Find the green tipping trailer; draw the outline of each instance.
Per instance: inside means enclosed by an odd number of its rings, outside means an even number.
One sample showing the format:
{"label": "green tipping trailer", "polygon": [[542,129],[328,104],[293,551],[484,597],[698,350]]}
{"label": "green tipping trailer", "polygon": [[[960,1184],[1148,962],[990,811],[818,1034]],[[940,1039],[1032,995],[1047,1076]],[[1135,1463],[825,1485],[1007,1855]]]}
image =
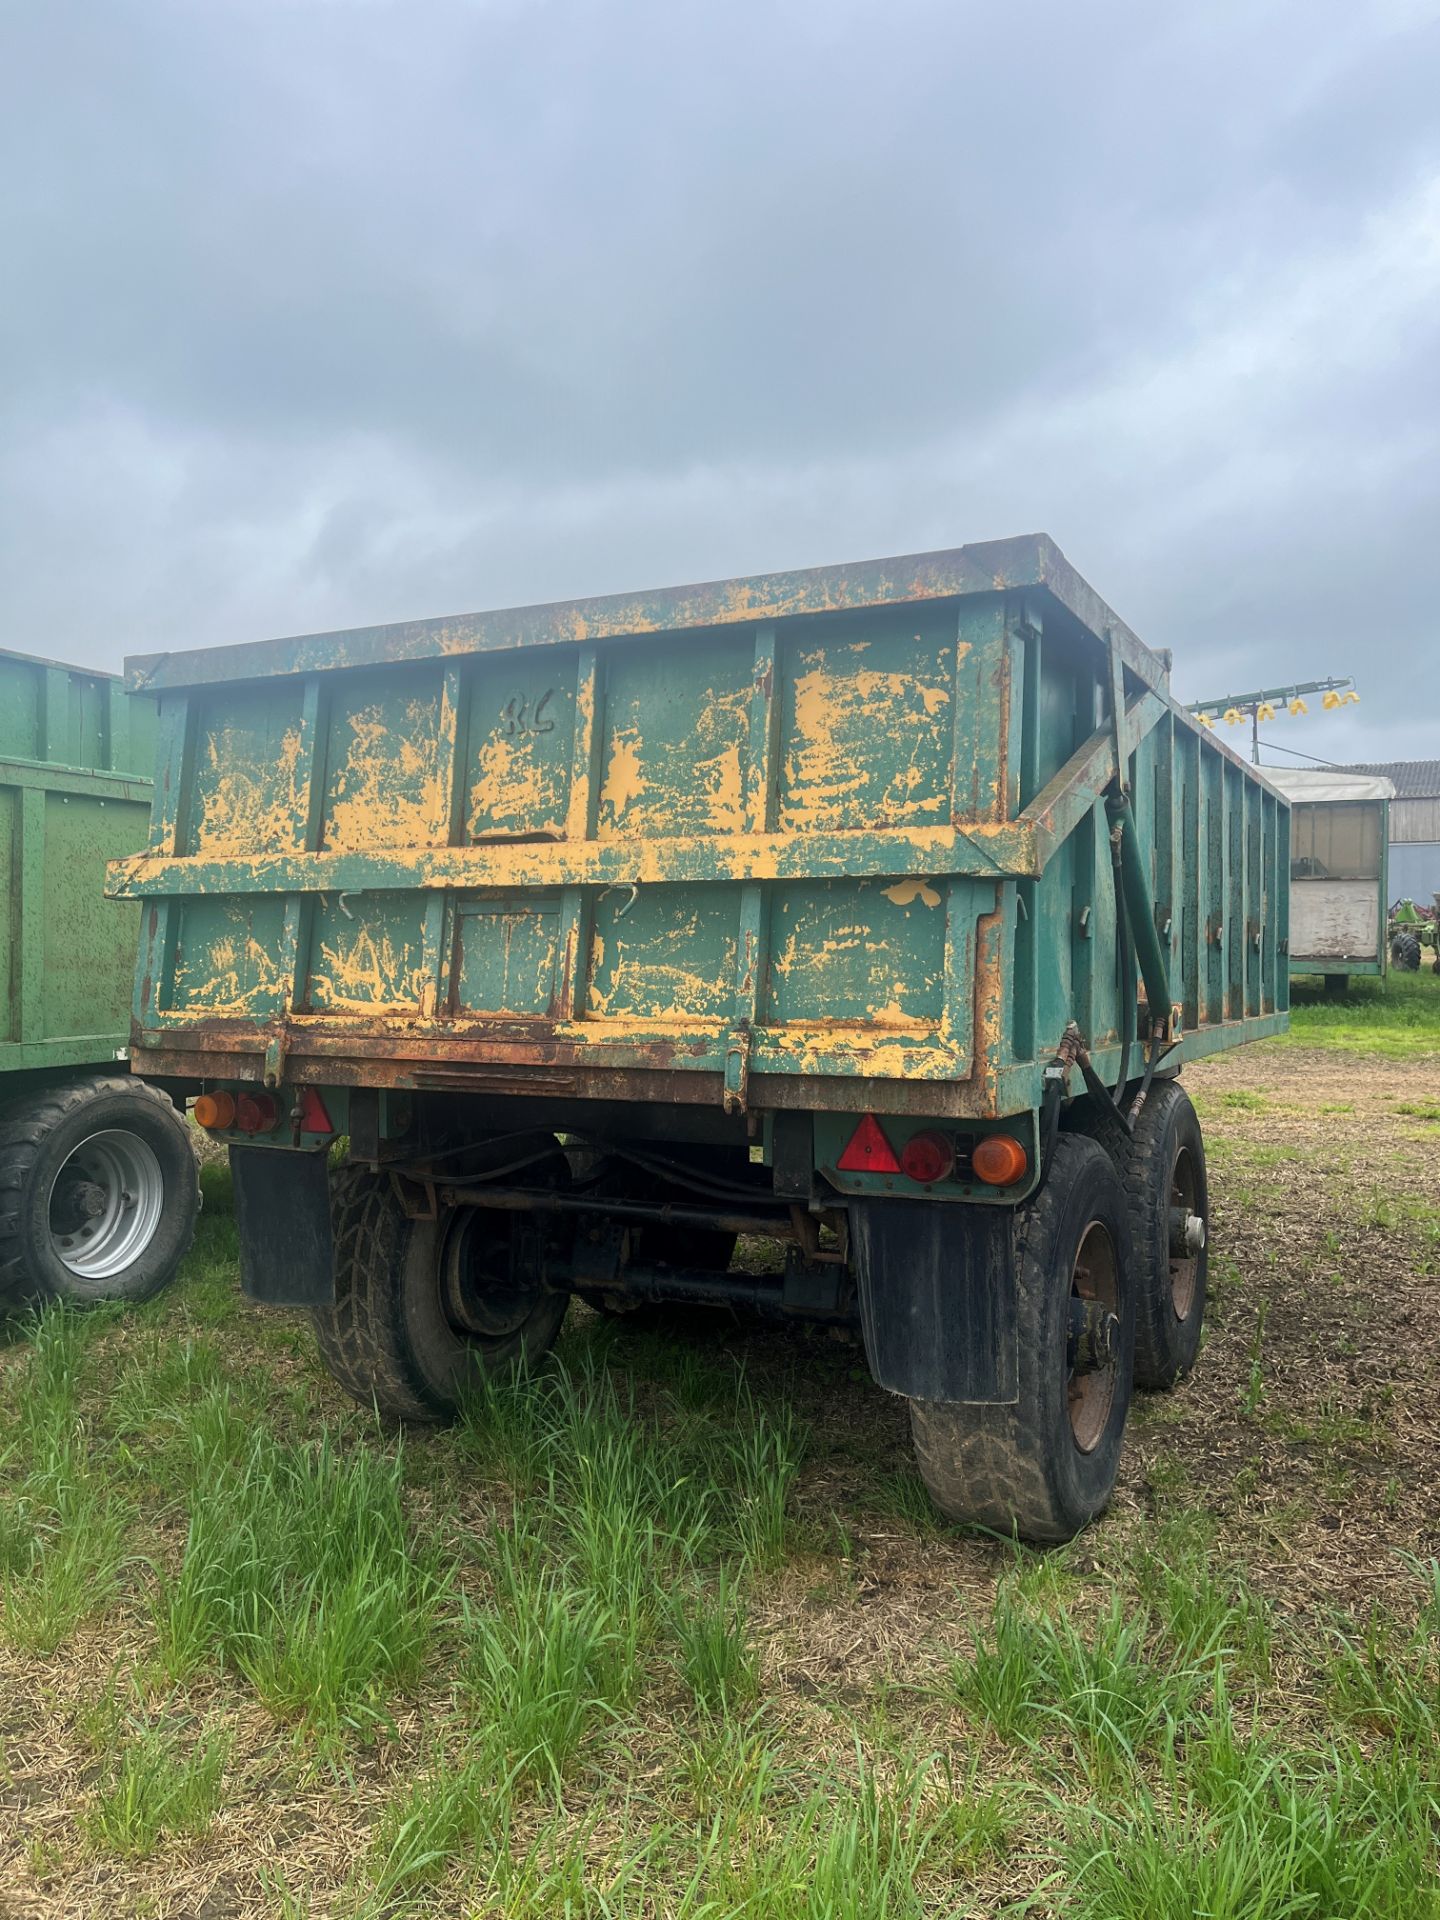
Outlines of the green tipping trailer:
{"label": "green tipping trailer", "polygon": [[0,1044],[0,1305],[59,1297],[81,1301],[147,1295],[168,1280],[193,1234],[198,1199],[194,1148],[171,1099],[128,1074],[128,1029],[138,912],[104,899],[105,864],[145,843],[151,803],[155,728],[154,702],[127,698],[118,677],[0,651],[0,881],[8,908],[0,917],[0,977],[8,986]]}
{"label": "green tipping trailer", "polygon": [[[354,1394],[403,1418],[445,1418],[470,1372],[543,1350],[575,1294],[613,1314],[676,1300],[859,1323],[875,1380],[910,1400],[920,1467],[943,1511],[1041,1539],[1066,1537],[1106,1504],[1132,1385],[1168,1385],[1194,1361],[1205,1295],[1205,1169],[1200,1129],[1175,1077],[1185,1059],[1283,1029],[1287,1018],[1288,811],[1277,792],[1170,700],[1167,657],[1150,652],[1041,535],[901,559],[139,659],[128,683],[160,698],[157,800],[148,851],[111,867],[110,891],[144,906],[132,1035],[138,1072],[205,1082],[197,1117],[231,1147],[245,1286],[254,1298],[310,1305],[328,1364]],[[760,1232],[784,1243],[783,1273],[735,1269],[736,1238]],[[348,1137],[348,1164],[330,1174],[335,1138]]]}
{"label": "green tipping trailer", "polygon": [[1291,977],[1322,976],[1327,994],[1344,994],[1351,976],[1384,977],[1390,959],[1388,873],[1389,805],[1396,790],[1387,778],[1326,768],[1265,768],[1266,776],[1291,804],[1289,969]]}

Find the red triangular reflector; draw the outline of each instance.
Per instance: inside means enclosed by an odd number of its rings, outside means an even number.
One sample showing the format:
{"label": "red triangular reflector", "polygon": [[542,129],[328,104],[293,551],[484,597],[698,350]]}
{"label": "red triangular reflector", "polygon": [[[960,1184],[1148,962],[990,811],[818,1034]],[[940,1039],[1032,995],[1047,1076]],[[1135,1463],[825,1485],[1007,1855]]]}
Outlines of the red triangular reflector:
{"label": "red triangular reflector", "polygon": [[334,1133],[334,1128],[319,1092],[314,1087],[306,1086],[301,1089],[300,1103],[302,1112],[301,1123],[302,1131],[317,1134],[330,1135]]}
{"label": "red triangular reflector", "polygon": [[900,1173],[900,1164],[884,1132],[875,1116],[867,1114],[862,1119],[837,1162],[838,1169],[846,1172]]}

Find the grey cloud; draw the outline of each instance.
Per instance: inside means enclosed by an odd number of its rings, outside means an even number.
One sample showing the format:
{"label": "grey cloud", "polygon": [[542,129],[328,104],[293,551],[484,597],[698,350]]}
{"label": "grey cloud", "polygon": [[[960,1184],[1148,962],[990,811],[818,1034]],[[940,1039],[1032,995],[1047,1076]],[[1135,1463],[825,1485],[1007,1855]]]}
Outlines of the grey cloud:
{"label": "grey cloud", "polygon": [[1331,758],[1435,753],[1437,724],[1411,696],[1434,657],[1426,590],[1439,487],[1440,137],[1432,95],[1440,33],[1433,5],[987,6],[908,0],[888,4],[340,4],[335,0],[117,0],[103,8],[59,2],[3,16],[0,223],[10,292],[0,305],[0,641],[115,664],[121,653],[926,547],[1044,526],[1148,639],[1174,647],[1184,694],[1336,669],[1360,676],[1365,705],[1282,737]]}

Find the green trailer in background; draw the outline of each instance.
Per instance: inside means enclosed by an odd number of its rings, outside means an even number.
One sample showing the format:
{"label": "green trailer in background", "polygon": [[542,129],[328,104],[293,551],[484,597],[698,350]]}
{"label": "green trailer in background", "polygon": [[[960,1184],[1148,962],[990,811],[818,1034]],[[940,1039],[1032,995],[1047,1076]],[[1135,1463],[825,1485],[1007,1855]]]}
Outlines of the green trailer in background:
{"label": "green trailer in background", "polygon": [[1352,975],[1384,977],[1389,959],[1388,886],[1389,805],[1395,789],[1387,778],[1328,769],[1266,767],[1265,775],[1291,803],[1290,911],[1289,966],[1291,977],[1322,976],[1327,993],[1344,994]]}
{"label": "green trailer in background", "polygon": [[[1194,1362],[1205,1304],[1207,1207],[1203,1139],[1176,1075],[1184,1059],[1280,1030],[1287,1022],[1288,809],[1276,791],[1169,698],[1169,658],[1149,652],[1042,535],[902,559],[135,660],[128,684],[160,698],[157,803],[148,851],[111,867],[111,892],[144,905],[133,1027],[137,1071],[205,1082],[195,1117],[231,1149],[245,1288],[255,1298],[311,1306],[327,1363],[353,1394],[402,1418],[446,1418],[473,1373],[544,1351],[575,1295],[614,1315],[677,1300],[860,1325],[873,1377],[909,1401],[920,1469],[945,1513],[1041,1540],[1066,1538],[1106,1505],[1133,1385],[1169,1386]],[[777,1239],[785,1262],[732,1261],[738,1237]]]}
{"label": "green trailer in background", "polygon": [[105,863],[144,844],[150,810],[154,753],[154,702],[127,698],[119,678],[0,651],[0,842],[5,908],[0,915],[0,977],[8,988],[0,1034],[0,1306],[61,1297],[79,1301],[144,1297],[166,1282],[192,1239],[198,1203],[195,1157],[188,1130],[170,1095],[129,1075],[128,1022],[138,914],[104,898]]}

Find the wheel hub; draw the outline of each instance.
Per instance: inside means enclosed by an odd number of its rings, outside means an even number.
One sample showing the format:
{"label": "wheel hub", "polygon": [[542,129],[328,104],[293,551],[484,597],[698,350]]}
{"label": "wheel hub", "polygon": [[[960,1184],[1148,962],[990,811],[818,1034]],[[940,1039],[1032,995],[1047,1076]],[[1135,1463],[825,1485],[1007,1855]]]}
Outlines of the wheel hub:
{"label": "wheel hub", "polygon": [[1200,1263],[1206,1244],[1206,1222],[1196,1205],[1200,1202],[1200,1181],[1196,1163],[1188,1147],[1182,1145],[1177,1152],[1171,1174],[1168,1222],[1168,1248],[1172,1307],[1177,1319],[1185,1320],[1194,1304],[1199,1279]]}
{"label": "wheel hub", "polygon": [[1170,1210],[1170,1252],[1174,1258],[1182,1260],[1193,1259],[1202,1251],[1206,1243],[1206,1227],[1204,1219],[1181,1205]]}
{"label": "wheel hub", "polygon": [[165,1181],[158,1157],[149,1143],[136,1133],[115,1128],[94,1134],[75,1149],[59,1171],[51,1187],[47,1213],[52,1251],[60,1262],[75,1276],[91,1281],[112,1279],[126,1271],[146,1251],[159,1226],[165,1206]]}
{"label": "wheel hub", "polygon": [[105,1211],[107,1200],[105,1188],[96,1182],[82,1178],[76,1178],[56,1187],[51,1209],[52,1225],[58,1232],[76,1234],[87,1221],[97,1218]]}
{"label": "wheel hub", "polygon": [[1118,1356],[1120,1327],[1118,1316],[1100,1302],[1071,1296],[1068,1362],[1071,1372],[1102,1369],[1112,1365]]}
{"label": "wheel hub", "polygon": [[442,1306],[455,1331],[478,1340],[502,1340],[519,1331],[534,1310],[541,1290],[536,1264],[525,1262],[524,1227],[512,1216],[487,1216],[475,1209],[460,1209],[448,1237],[439,1273]]}
{"label": "wheel hub", "polygon": [[1100,1221],[1092,1221],[1081,1237],[1072,1270],[1067,1337],[1067,1402],[1073,1436],[1078,1450],[1089,1453],[1099,1444],[1109,1422],[1119,1376],[1120,1339],[1118,1272],[1115,1250],[1108,1230]]}

